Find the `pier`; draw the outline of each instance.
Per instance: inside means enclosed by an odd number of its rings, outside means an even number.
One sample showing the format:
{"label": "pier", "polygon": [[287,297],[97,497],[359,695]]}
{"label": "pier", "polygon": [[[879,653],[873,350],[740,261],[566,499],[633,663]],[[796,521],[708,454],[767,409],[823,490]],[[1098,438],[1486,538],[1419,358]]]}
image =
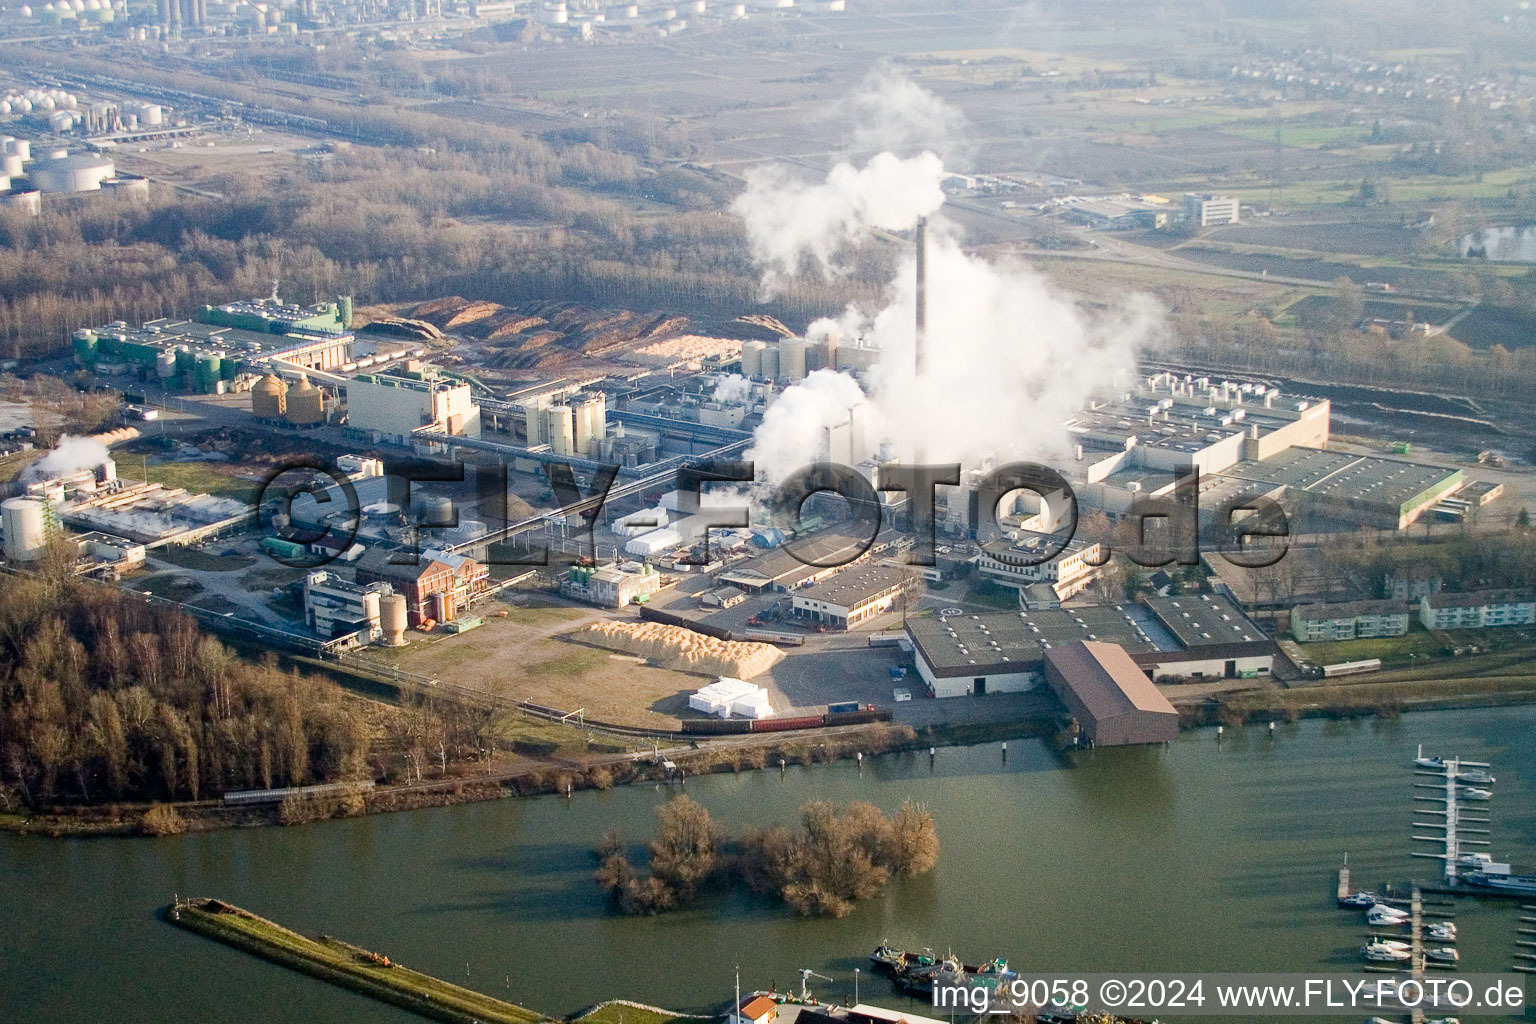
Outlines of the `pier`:
{"label": "pier", "polygon": [[165,911],[165,919],[170,923],[224,943],[267,960],[435,1020],[456,1024],[539,1024],[550,1017],[410,969],[383,956],[325,935],[312,940],[238,907],[213,899],[177,899]]}

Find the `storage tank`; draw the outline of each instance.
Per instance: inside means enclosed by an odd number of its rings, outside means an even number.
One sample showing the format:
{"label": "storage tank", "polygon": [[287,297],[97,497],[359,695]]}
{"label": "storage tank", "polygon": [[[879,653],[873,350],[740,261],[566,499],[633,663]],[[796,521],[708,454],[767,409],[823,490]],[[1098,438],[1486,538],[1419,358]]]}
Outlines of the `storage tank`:
{"label": "storage tank", "polygon": [[198,354],[195,364],[194,375],[194,385],[197,392],[203,394],[213,393],[216,382],[220,379],[221,360],[216,354],[208,353]]}
{"label": "storage tank", "polygon": [[288,391],[286,402],[286,418],[289,423],[296,425],[317,425],[324,421],[323,398],[321,390],[311,383],[305,375],[301,375],[297,384]]}
{"label": "storage tank", "polygon": [[393,593],[380,595],[380,624],[383,635],[382,644],[389,646],[400,646],[405,643],[404,634],[407,627],[407,603],[404,595]]}
{"label": "storage tank", "polygon": [[33,562],[45,554],[47,543],[48,508],[44,502],[33,498],[15,497],[0,503],[0,527],[4,527],[3,550],[6,557],[13,561]]}
{"label": "storage tank", "polygon": [[803,339],[786,337],[777,344],[779,368],[779,377],[793,382],[803,380],[806,376],[806,343]]}
{"label": "storage tank", "polygon": [[30,140],[22,139],[12,139],[7,145],[7,153],[18,157],[21,161],[26,162],[32,160],[31,151],[31,145]]}
{"label": "storage tank", "polygon": [[115,168],[112,160],[92,154],[78,154],[70,155],[61,150],[57,150],[47,159],[35,162],[29,170],[29,176],[32,184],[44,193],[66,193],[99,190],[103,180],[114,176]]}
{"label": "storage tank", "polygon": [[155,361],[155,368],[157,377],[163,380],[173,377],[176,372],[176,354],[174,349],[165,349],[156,354]]}
{"label": "storage tank", "polygon": [[0,160],[0,174],[8,178],[13,178],[21,176],[23,172],[22,158],[14,154],[5,154]]}
{"label": "storage tank", "polygon": [[338,296],[338,318],[343,327],[350,329],[353,323],[354,315],[354,304],[353,297],[349,295]]}
{"label": "storage tank", "polygon": [[776,380],[780,377],[779,364],[780,360],[778,344],[765,346],[761,356],[761,369],[760,376],[769,380]]}
{"label": "storage tank", "polygon": [[574,434],[573,411],[569,405],[555,405],[546,410],[546,434],[548,442],[555,454],[565,456],[574,455]]}
{"label": "storage tank", "polygon": [[741,371],[744,376],[751,378],[762,377],[762,359],[766,344],[758,340],[747,340],[742,343],[742,364]]}
{"label": "storage tank", "polygon": [[448,528],[453,524],[454,516],[453,502],[449,497],[437,495],[426,495],[417,503],[421,526],[432,528]]}

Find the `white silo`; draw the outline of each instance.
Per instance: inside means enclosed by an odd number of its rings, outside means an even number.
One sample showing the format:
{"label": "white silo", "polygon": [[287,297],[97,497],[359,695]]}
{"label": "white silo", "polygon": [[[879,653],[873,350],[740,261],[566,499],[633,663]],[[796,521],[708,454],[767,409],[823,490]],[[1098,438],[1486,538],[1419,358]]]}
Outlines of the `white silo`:
{"label": "white silo", "polygon": [[766,345],[761,356],[761,377],[770,380],[777,380],[780,375],[779,365],[780,361],[779,354],[779,345]]}
{"label": "white silo", "polygon": [[164,108],[156,104],[144,104],[139,111],[139,120],[142,125],[148,127],[160,126],[164,121]]}
{"label": "white silo", "polygon": [[777,344],[780,378],[793,382],[802,380],[807,376],[806,361],[806,343],[803,339],[786,337]]}
{"label": "white silo", "polygon": [[3,550],[6,557],[13,561],[35,561],[45,553],[47,543],[49,514],[45,502],[33,498],[15,497],[0,503],[0,527],[4,527]]}
{"label": "white silo", "polygon": [[555,454],[565,456],[575,455],[573,410],[569,405],[557,404],[545,410],[545,438]]}
{"label": "white silo", "polygon": [[30,140],[24,139],[12,139],[7,148],[7,152],[17,156],[23,163],[32,160],[30,144]]}
{"label": "white silo", "polygon": [[767,344],[759,340],[748,340],[743,342],[741,351],[742,365],[741,369],[742,375],[751,378],[762,377],[762,370],[763,354]]}
{"label": "white silo", "polygon": [[382,643],[387,646],[400,646],[405,643],[404,636],[407,625],[407,603],[404,595],[393,593],[382,595],[379,600],[380,622],[382,633]]}

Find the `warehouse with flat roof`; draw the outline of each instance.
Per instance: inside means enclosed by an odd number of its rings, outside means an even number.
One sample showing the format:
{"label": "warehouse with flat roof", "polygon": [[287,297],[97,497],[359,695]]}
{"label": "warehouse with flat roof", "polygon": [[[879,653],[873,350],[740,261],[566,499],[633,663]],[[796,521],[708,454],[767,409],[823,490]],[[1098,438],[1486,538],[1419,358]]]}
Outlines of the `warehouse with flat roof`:
{"label": "warehouse with flat roof", "polygon": [[1402,530],[1446,496],[1458,490],[1464,483],[1463,470],[1295,445],[1263,461],[1237,465],[1222,475],[1254,484],[1261,491],[1278,492],[1283,499],[1290,499],[1298,510],[1365,525]]}
{"label": "warehouse with flat roof", "polygon": [[1116,644],[1096,641],[1078,641],[1046,651],[1043,674],[1048,685],[1077,720],[1084,736],[1093,746],[1105,746],[1168,742],[1178,737],[1179,719],[1177,712],[1126,651]]}
{"label": "warehouse with flat roof", "polygon": [[1230,678],[1267,675],[1272,669],[1276,645],[1232,600],[1219,594],[1154,599],[1143,602],[974,615],[956,610],[908,620],[906,630],[912,642],[917,672],[937,698],[1028,690],[1041,683],[1045,655],[1052,649],[1080,641],[1113,643],[1124,649],[1143,672],[1151,679]]}

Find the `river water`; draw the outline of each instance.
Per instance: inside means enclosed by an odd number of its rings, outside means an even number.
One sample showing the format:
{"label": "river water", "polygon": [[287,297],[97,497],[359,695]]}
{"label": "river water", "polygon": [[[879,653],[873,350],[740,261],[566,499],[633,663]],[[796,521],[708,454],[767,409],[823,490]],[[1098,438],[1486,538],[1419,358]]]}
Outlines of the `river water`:
{"label": "river water", "polygon": [[1505,226],[1488,228],[1461,237],[1460,243],[1463,256],[1467,256],[1473,247],[1482,249],[1488,260],[1498,262],[1536,263],[1536,226]]}
{"label": "river water", "polygon": [[[605,998],[624,997],[686,1010],[728,999],[737,961],[746,987],[795,984],[802,966],[830,976],[823,996],[852,995],[853,967],[862,967],[861,996],[922,1012],[868,973],[864,955],[880,941],[953,950],[971,960],[1003,954],[1016,966],[1039,970],[1352,970],[1364,918],[1332,907],[1333,875],[1347,851],[1357,885],[1430,876],[1439,862],[1411,858],[1412,775],[1407,766],[1416,747],[1494,763],[1493,853],[1519,863],[1536,863],[1536,707],[1411,714],[1396,721],[1308,722],[1265,729],[1187,732],[1170,747],[1102,750],[1060,758],[1037,741],[1013,741],[1005,764],[998,744],[883,757],[871,761],[699,778],[686,788],[728,826],[789,822],[807,799],[867,799],[891,811],[907,796],[927,804],[937,821],[944,852],[930,875],[898,882],[843,920],[804,920],[746,895],[724,895],[686,911],[647,920],[613,916],[591,882],[591,846],[611,824],[637,842],[653,830],[653,809],[669,791],[648,786],[385,815],[293,828],[252,829],[149,840],[0,839],[0,1021],[403,1021],[417,1019],[178,930],[153,916],[175,893],[219,896],[306,933],[329,932],[441,976],[469,984],[547,1012],[568,1013]],[[1464,970],[1507,971],[1515,948],[1516,906],[1468,900],[1457,906]]]}

